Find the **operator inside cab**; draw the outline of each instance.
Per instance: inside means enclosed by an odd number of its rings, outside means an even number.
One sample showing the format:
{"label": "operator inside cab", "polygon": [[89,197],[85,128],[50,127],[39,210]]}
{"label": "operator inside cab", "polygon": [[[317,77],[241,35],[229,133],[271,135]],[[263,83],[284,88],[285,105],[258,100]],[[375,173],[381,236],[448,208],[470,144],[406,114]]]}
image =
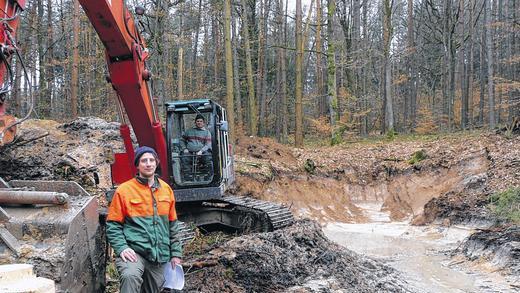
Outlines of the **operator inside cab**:
{"label": "operator inside cab", "polygon": [[212,177],[213,168],[211,143],[211,133],[206,127],[206,121],[203,115],[197,114],[195,118],[195,127],[186,130],[182,136],[181,141],[181,146],[182,154],[181,158],[182,164],[182,170],[184,181],[205,181]]}

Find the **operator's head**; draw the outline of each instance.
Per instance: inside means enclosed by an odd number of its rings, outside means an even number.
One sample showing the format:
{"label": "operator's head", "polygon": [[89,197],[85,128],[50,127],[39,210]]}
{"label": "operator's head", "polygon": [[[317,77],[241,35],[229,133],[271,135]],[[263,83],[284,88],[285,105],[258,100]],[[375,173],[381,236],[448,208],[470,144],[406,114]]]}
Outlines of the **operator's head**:
{"label": "operator's head", "polygon": [[140,176],[145,177],[150,177],[154,175],[159,161],[158,156],[156,152],[153,148],[146,146],[142,146],[137,148],[135,152],[135,156],[134,165],[136,166]]}
{"label": "operator's head", "polygon": [[197,128],[203,128],[205,125],[205,119],[203,115],[199,114],[198,114],[195,119],[195,124]]}

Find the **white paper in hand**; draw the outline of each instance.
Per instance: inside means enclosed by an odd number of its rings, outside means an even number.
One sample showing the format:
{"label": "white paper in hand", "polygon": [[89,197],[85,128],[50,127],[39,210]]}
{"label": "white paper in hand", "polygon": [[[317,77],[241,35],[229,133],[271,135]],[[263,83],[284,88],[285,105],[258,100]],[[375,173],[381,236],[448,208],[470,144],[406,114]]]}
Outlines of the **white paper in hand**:
{"label": "white paper in hand", "polygon": [[163,287],[166,288],[178,290],[182,290],[184,286],[185,283],[184,278],[184,272],[182,266],[178,264],[174,267],[176,268],[174,270],[169,262],[165,264],[164,272],[165,282]]}

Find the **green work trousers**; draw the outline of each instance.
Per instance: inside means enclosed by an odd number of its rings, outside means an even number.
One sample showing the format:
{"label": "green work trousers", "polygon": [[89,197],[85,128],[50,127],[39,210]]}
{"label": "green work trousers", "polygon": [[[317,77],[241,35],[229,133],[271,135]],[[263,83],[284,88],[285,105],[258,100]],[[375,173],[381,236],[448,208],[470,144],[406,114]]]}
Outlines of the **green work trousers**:
{"label": "green work trousers", "polygon": [[116,258],[116,265],[119,273],[120,287],[120,293],[158,293],[164,282],[164,263],[154,263],[147,260],[137,254],[137,262],[131,262],[129,261],[125,262],[119,257]]}

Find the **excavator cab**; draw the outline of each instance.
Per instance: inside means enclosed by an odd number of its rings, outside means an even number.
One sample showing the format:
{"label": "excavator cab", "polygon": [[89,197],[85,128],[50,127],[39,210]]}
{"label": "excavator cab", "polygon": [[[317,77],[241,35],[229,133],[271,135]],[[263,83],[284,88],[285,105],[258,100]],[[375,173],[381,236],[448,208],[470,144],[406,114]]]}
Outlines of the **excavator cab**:
{"label": "excavator cab", "polygon": [[[225,193],[228,188],[235,180],[234,174],[232,148],[229,140],[226,110],[218,104],[208,99],[196,99],[198,100],[179,101],[166,103],[167,114],[166,125],[166,141],[169,159],[168,165],[171,185],[174,189],[177,213],[181,222],[192,223],[204,232],[217,231],[241,232],[264,231],[271,231],[291,224],[294,219],[288,208],[284,206],[251,198],[235,197]],[[186,146],[185,142],[194,132],[187,131],[194,128],[197,115],[202,115],[211,136],[211,151],[193,154],[192,149],[185,153]],[[200,139],[203,135],[195,135]]]}
{"label": "excavator cab", "polygon": [[[167,127],[166,131],[168,151],[170,161],[169,165],[171,177],[171,182],[175,191],[177,201],[191,201],[213,199],[222,197],[223,192],[234,180],[232,156],[228,137],[226,115],[225,109],[218,104],[208,99],[196,99],[198,100],[179,101],[166,103],[167,115]],[[205,129],[209,130],[210,138],[193,135],[195,127],[195,120],[198,115],[204,116]],[[211,147],[207,147],[202,151],[187,147],[190,140],[202,146],[210,142]]]}

